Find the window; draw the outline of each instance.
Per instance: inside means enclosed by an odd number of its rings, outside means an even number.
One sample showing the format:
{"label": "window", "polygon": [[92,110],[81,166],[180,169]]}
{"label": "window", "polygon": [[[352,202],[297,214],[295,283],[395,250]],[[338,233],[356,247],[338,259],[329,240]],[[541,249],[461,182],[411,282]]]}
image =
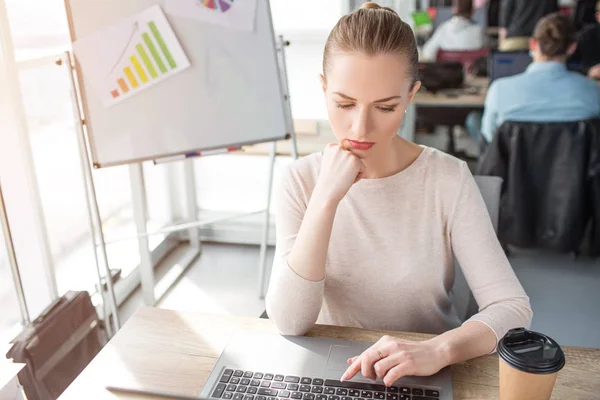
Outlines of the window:
{"label": "window", "polygon": [[[37,181],[37,194],[41,202],[45,227],[38,233],[46,238],[50,252],[59,295],[69,290],[96,291],[97,277],[92,236],[86,200],[84,180],[79,151],[70,77],[66,66],[59,67],[55,62],[71,45],[63,0],[0,0],[6,6],[17,65],[19,89],[22,99],[22,118],[26,123],[25,142],[31,154],[31,167]],[[127,278],[140,262],[133,213],[129,166],[117,166],[93,171],[96,191],[106,239],[110,243],[107,247],[110,268],[121,270],[121,279]],[[146,168],[146,189],[154,195],[148,199],[149,215],[148,230],[156,230],[166,223],[172,215],[165,193],[169,193],[167,181],[164,177],[164,167]],[[165,234],[150,237],[150,249],[156,248],[164,241]],[[26,288],[27,295],[34,299],[37,293]],[[23,229],[35,228],[19,226]],[[129,240],[119,240],[126,236]]]}
{"label": "window", "polygon": [[0,346],[6,344],[12,339],[19,327],[21,317],[15,289],[13,283],[13,278],[11,272],[2,229],[0,229],[0,302],[1,306],[0,319]]}

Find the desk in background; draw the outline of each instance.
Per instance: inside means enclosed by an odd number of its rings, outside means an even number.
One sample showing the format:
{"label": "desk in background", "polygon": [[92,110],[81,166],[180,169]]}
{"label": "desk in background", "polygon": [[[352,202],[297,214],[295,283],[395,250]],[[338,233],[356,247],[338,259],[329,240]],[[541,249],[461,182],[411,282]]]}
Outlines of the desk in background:
{"label": "desk in background", "polygon": [[[473,111],[483,111],[489,83],[489,78],[474,78],[467,80],[465,89],[456,89],[442,90],[436,93],[432,93],[422,90],[417,93],[410,106],[405,121],[407,128],[407,132],[411,132],[410,140],[414,141],[414,135],[417,119],[429,125],[446,125],[450,127],[457,125],[463,125],[469,113]],[[447,150],[454,149],[454,138],[450,131],[450,144]]]}
{"label": "desk in background", "polygon": [[[104,399],[151,399],[151,397],[115,394],[104,390],[106,384],[195,395],[200,392],[218,358],[234,331],[239,329],[275,333],[276,329],[270,320],[186,313],[154,308],[140,308],[65,392],[59,400]],[[600,396],[600,349],[564,347],[567,363],[559,375],[552,399],[588,400]],[[498,357],[494,354],[452,366],[454,399],[498,399]],[[370,331],[360,329],[317,325],[309,331],[308,336],[374,342],[386,334],[409,340],[425,340],[432,335],[381,331]]]}

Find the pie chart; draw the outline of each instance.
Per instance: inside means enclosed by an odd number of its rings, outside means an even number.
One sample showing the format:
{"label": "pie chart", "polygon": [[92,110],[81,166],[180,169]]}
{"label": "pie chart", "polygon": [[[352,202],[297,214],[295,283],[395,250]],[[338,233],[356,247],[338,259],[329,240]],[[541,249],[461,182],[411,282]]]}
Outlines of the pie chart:
{"label": "pie chart", "polygon": [[202,4],[206,7],[215,11],[222,12],[227,12],[231,7],[234,0],[202,0]]}

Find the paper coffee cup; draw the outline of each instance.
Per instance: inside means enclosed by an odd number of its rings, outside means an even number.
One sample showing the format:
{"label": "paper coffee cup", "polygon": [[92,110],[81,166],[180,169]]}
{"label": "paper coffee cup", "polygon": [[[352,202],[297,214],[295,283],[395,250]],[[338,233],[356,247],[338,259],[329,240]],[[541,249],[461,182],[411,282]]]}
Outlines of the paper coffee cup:
{"label": "paper coffee cup", "polygon": [[518,328],[509,331],[500,341],[498,345],[500,400],[546,400],[550,399],[558,373],[565,364],[564,353],[558,344],[548,336],[522,328]]}

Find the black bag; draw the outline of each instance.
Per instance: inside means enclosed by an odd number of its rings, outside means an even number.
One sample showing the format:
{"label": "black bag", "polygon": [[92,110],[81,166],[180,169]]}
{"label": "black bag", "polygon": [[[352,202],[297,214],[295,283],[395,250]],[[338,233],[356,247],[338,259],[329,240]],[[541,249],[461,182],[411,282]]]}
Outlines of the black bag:
{"label": "black bag", "polygon": [[101,325],[88,292],[80,292],[70,291],[55,302],[43,312],[41,316],[25,327],[22,333],[12,341],[13,345],[7,354],[7,358],[12,358],[15,362],[27,364],[18,375],[19,380],[23,387],[28,400],[54,400],[66,389],[102,348],[105,342],[105,337],[101,329]]}
{"label": "black bag", "polygon": [[440,90],[447,89],[455,89],[463,86],[464,78],[463,65],[459,62],[434,62],[430,63],[419,63],[419,77],[422,84],[427,90],[434,93]]}

